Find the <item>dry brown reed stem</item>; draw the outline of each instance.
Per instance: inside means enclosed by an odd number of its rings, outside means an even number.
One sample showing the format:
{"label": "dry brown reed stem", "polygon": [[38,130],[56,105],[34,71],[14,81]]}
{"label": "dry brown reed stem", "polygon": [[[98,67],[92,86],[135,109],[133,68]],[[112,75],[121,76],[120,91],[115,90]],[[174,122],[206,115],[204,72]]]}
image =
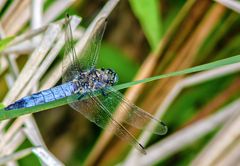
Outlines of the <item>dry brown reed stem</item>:
{"label": "dry brown reed stem", "polygon": [[0,126],[0,131],[3,130],[6,126],[8,122],[7,120],[3,120],[5,121],[1,121]]}
{"label": "dry brown reed stem", "polygon": [[[38,47],[40,42],[41,41],[34,42],[34,43],[29,40],[28,40],[26,41],[25,41],[19,44],[11,46],[8,48],[7,48],[3,51],[1,51],[5,54],[8,54],[13,53],[18,55],[12,57],[15,59],[18,58],[20,54],[21,55],[28,55],[32,53],[34,49]],[[80,27],[79,29],[75,29],[77,30],[73,33],[73,39],[78,39],[82,36],[83,32],[83,31]],[[4,65],[4,67],[1,66],[2,68],[0,72],[1,75],[2,69],[6,68],[4,63],[6,62],[0,62],[0,63]]]}
{"label": "dry brown reed stem", "polygon": [[[218,27],[219,29],[217,35],[216,33],[214,38],[213,36],[213,39],[204,49],[200,48],[198,49],[201,49],[201,56],[199,56],[195,63],[196,65],[205,63],[207,59],[214,59],[217,55],[215,57],[214,48],[216,48],[218,44],[218,41],[221,41],[227,34],[231,28],[233,25],[234,27],[234,23],[236,23],[239,17],[239,15],[233,12],[227,16],[226,17],[219,27]],[[217,53],[220,54],[220,52]],[[220,58],[219,56],[218,60]]]}
{"label": "dry brown reed stem", "polygon": [[[87,42],[89,42],[89,39],[90,41],[93,34],[93,31],[95,31],[99,28],[106,18],[110,15],[112,11],[115,7],[119,1],[120,0],[109,0],[102,9],[91,23],[87,29],[84,33],[80,40],[76,43],[75,48],[76,52],[78,56],[81,56],[81,52]],[[62,66],[62,61],[54,66],[52,71],[45,77],[49,78],[53,78],[52,79],[48,79],[43,83],[39,89],[41,90],[49,88],[53,86],[60,80],[62,75],[65,71],[63,71]],[[64,65],[71,65],[66,63],[65,63]],[[65,62],[67,62],[66,60]]]}
{"label": "dry brown reed stem", "polygon": [[44,17],[43,21],[43,25],[45,25],[49,23],[50,22],[54,21],[54,19],[56,19],[60,14],[61,13],[66,10],[69,6],[73,4],[76,0],[60,0],[53,2],[53,4],[44,12],[43,19]]}
{"label": "dry brown reed stem", "polygon": [[[30,39],[44,32],[48,27],[48,25],[46,25],[39,28],[32,30],[26,32],[14,38],[14,40],[9,43],[8,47],[4,50],[3,51],[4,54],[13,53],[17,52],[18,53],[29,53],[33,51],[40,43],[34,43],[27,39]],[[1,65],[0,75],[7,69],[8,65],[5,57],[2,57],[0,58],[1,62],[0,61]],[[63,18],[62,20],[56,22],[56,24],[62,25],[65,22]],[[12,56],[13,59],[15,59],[19,56],[17,54],[16,56]]]}
{"label": "dry brown reed stem", "polygon": [[37,49],[35,49],[28,61],[25,65],[17,79],[13,87],[11,88],[3,101],[5,104],[9,104],[13,101],[16,100],[19,95],[19,94],[29,80],[37,69],[39,65],[44,58],[46,54],[51,47],[56,38],[60,31],[60,29],[59,25],[55,25],[53,24],[51,25],[50,25],[46,32],[40,45]]}
{"label": "dry brown reed stem", "polygon": [[[21,29],[25,24],[28,20],[30,16],[30,5],[31,1],[29,0],[17,0],[13,2],[10,7],[4,15],[1,21],[3,25],[4,30],[7,30],[6,33],[7,36],[9,36],[13,35]],[[19,19],[20,18],[22,19]]]}
{"label": "dry brown reed stem", "polygon": [[[30,54],[39,44],[41,42],[34,43],[27,39],[30,39],[39,34],[40,34],[46,30],[48,26],[43,26],[37,29],[31,30],[23,34],[18,36],[11,42],[10,43],[2,52],[7,54],[8,53],[26,54]],[[81,37],[82,31],[81,30],[77,30],[74,34],[74,39],[77,39]],[[60,25],[64,23],[64,21],[62,20],[54,23],[59,23]]]}
{"label": "dry brown reed stem", "polygon": [[[22,49],[28,50],[27,49],[33,50],[33,48],[35,48],[31,42],[27,40],[43,32],[47,29],[48,26],[43,26],[43,27],[33,30],[27,32],[16,37],[8,46],[9,47],[2,51],[4,52],[2,53],[6,54],[14,52],[14,50],[19,49],[19,48]],[[7,60],[6,62],[6,57],[2,57],[0,58],[1,62],[0,61],[1,66],[0,75],[7,69],[8,65]],[[17,55],[11,57],[14,59],[15,59],[19,56]]]}
{"label": "dry brown reed stem", "polygon": [[[33,45],[37,43],[33,43],[27,40],[43,32],[47,29],[48,25],[46,25],[37,29],[29,31],[16,37],[8,46],[9,48],[6,49],[2,52],[6,53],[10,53],[18,51],[19,52],[20,50],[20,53],[28,53],[30,52],[38,46],[39,45]],[[62,11],[72,3],[75,1],[71,0],[62,0],[54,3],[50,6],[44,14],[43,20],[44,22],[44,24],[48,24],[49,22],[54,20]],[[4,58],[0,58],[1,60],[1,69],[0,74],[4,72],[8,66]],[[21,24],[21,26],[17,24],[16,20],[14,20],[17,25],[13,25],[17,27],[17,30],[20,30],[24,24]],[[58,21],[56,22],[63,24],[64,22],[64,18],[63,20]],[[9,31],[10,30],[6,29],[7,33],[9,33]],[[27,9],[26,10],[30,10],[30,8],[25,8]],[[57,7],[58,9],[53,11],[53,9],[56,9]],[[24,8],[20,8],[24,10],[25,10]],[[54,12],[54,16],[53,14],[50,14]],[[15,55],[14,58],[16,58]],[[13,31],[16,32],[18,31]]]}
{"label": "dry brown reed stem", "polygon": [[[16,37],[9,45],[9,46],[13,46],[21,42],[26,41],[26,40],[31,38],[45,31],[48,27],[48,25],[46,26],[44,26],[34,30],[29,31],[23,34]],[[3,66],[1,72],[2,73],[7,67],[7,63],[5,59],[3,58],[1,58]],[[65,22],[64,19],[63,20],[57,21],[57,23],[62,24]],[[11,9],[16,7],[12,7],[10,8],[11,12],[12,10],[14,9]],[[9,29],[5,30],[8,31],[8,30]],[[17,57],[12,57],[15,58]],[[15,6],[14,4],[13,6]]]}
{"label": "dry brown reed stem", "polygon": [[[0,155],[2,152],[2,155],[7,155],[17,148],[16,145],[20,145],[17,143],[22,143],[23,137],[25,137],[21,134],[18,134],[20,129],[21,125],[19,122],[17,126],[15,126],[6,132],[1,132],[1,136],[2,138],[0,142],[1,142],[0,144],[3,145],[5,145],[1,147]],[[18,73],[18,68],[14,57],[17,55],[13,54],[9,54],[9,56],[7,55],[5,55],[8,63],[10,67],[11,74],[12,79],[14,80],[16,79],[19,72]],[[0,131],[3,131],[4,127],[8,124],[8,121],[3,121],[5,122],[1,123],[1,127]],[[3,29],[1,27],[1,35],[4,39],[5,36],[5,33]],[[10,88],[11,86],[11,82],[8,82],[8,79],[7,82],[7,83]],[[21,123],[23,123],[22,121]],[[17,132],[14,132],[15,131]],[[14,141],[16,142],[13,142]]]}
{"label": "dry brown reed stem", "polygon": [[[134,164],[137,165],[139,162],[139,165],[143,166],[148,165],[152,165],[157,162],[162,160],[171,155],[174,154],[185,147],[191,144],[211,131],[212,131],[217,127],[225,122],[230,117],[235,113],[239,113],[240,100],[237,100],[233,102],[209,117],[203,119],[183,129],[178,131],[159,142],[152,145],[148,148],[146,149],[148,153],[148,155],[139,157],[136,162],[138,162]],[[206,159],[202,159],[200,163],[204,160]]]}
{"label": "dry brown reed stem", "polygon": [[[49,25],[46,25],[42,26],[36,29],[30,30],[24,33],[19,35],[20,36],[16,36],[8,45],[6,49],[2,51],[5,53],[6,53],[10,52],[15,49],[18,49],[13,47],[23,47],[25,46],[24,45],[27,45],[24,47],[31,47],[31,44],[33,43],[29,43],[28,39],[30,39],[44,32],[45,32]],[[55,23],[61,25],[63,25],[65,23],[65,19],[61,19],[63,20],[56,21]],[[23,45],[24,46],[20,46],[22,45]]]}
{"label": "dry brown reed stem", "polygon": [[[50,165],[54,163],[56,163],[59,165],[64,165],[54,157],[45,147],[45,145],[43,141],[39,132],[34,120],[32,116],[31,115],[27,115],[17,119],[14,123],[18,122],[17,125],[11,127],[10,131],[6,132],[4,136],[4,141],[7,143],[1,148],[2,152],[2,155],[5,156],[14,152],[23,142],[26,138],[27,137],[31,143],[35,146],[40,146],[40,151],[38,148],[34,151],[33,151],[42,161],[48,165]],[[26,127],[21,127],[24,122],[25,126]],[[8,135],[8,138],[6,138],[6,135]]]}
{"label": "dry brown reed stem", "polygon": [[45,31],[48,27],[48,25],[44,25],[46,26],[39,27],[39,28],[28,31],[20,35],[15,37],[13,41],[11,42],[10,43],[6,49],[6,50],[3,50],[7,52],[8,49],[12,48],[11,47],[11,46],[15,46],[20,43],[28,40],[29,39],[30,39],[35,36],[36,36],[41,33]]}
{"label": "dry brown reed stem", "polygon": [[[134,79],[134,80],[138,80],[146,78],[151,76],[158,60],[161,56],[164,49],[169,43],[171,38],[179,25],[187,13],[188,10],[190,9],[194,2],[194,0],[192,0],[187,3],[186,3],[183,8],[178,15],[175,22],[172,24],[164,37],[160,42],[154,52],[149,54],[139,70]],[[93,164],[104,150],[109,142],[113,138],[114,134],[107,131],[109,127],[112,128],[111,126],[107,126],[105,131],[102,133],[93,150],[92,150],[85,163],[85,165],[93,165]],[[130,88],[126,91],[125,96],[129,101],[134,102],[136,101],[143,89],[145,85],[141,84]],[[122,121],[125,115],[117,113],[120,111],[116,110],[116,112],[113,117],[119,121]]]}
{"label": "dry brown reed stem", "polygon": [[[117,4],[119,0],[110,0],[99,13],[97,17],[92,22],[88,29],[89,30],[86,30],[83,36],[75,46],[76,52],[78,55],[84,47],[84,46],[87,42],[87,41],[91,39],[91,35],[93,30],[98,28],[97,26],[96,28],[96,23],[100,20],[109,16],[111,12]],[[63,70],[62,72],[62,64],[60,63],[54,67],[54,70],[46,77],[53,78],[55,79],[48,79],[40,88],[40,90],[46,89],[51,87],[56,84],[57,81],[61,78]],[[69,63],[68,65],[70,65]]]}
{"label": "dry brown reed stem", "polygon": [[[9,143],[4,146],[5,151],[4,149],[4,156],[9,155],[18,149],[19,146],[23,143],[25,139],[25,135],[23,133],[21,129],[19,129],[17,133],[7,142]],[[12,160],[13,161],[11,161],[5,164],[8,165],[12,165],[16,164],[14,165],[18,164],[16,162]]]}
{"label": "dry brown reed stem", "polygon": [[4,149],[4,155],[7,155],[12,153],[13,152],[24,142],[25,138],[24,131],[23,133],[22,129],[19,129],[17,133],[13,135],[13,137],[9,140],[8,140],[7,144],[3,147]]}
{"label": "dry brown reed stem", "polygon": [[[36,146],[40,145],[44,147],[45,147],[45,145],[40,134],[33,118],[31,115],[27,115],[17,119],[18,120],[15,120],[13,124],[11,124],[10,128],[5,132],[0,143],[0,153],[2,156],[7,155],[13,152],[22,144],[26,137],[27,134],[29,141]],[[23,128],[22,124],[25,124],[25,127]]]}
{"label": "dry brown reed stem", "polygon": [[[27,83],[29,79],[32,75],[36,69],[38,65],[44,57],[46,53],[56,38],[57,35],[60,30],[59,26],[57,25],[50,25],[43,38],[43,41],[39,48],[35,50],[31,57],[28,61],[18,78],[14,85],[15,85],[15,89],[19,90],[20,93],[23,88],[24,88],[24,83],[22,86],[21,82],[23,82]],[[31,129],[35,131],[35,139],[41,140],[41,137],[39,133],[38,129],[36,125],[34,125],[34,120],[29,119],[29,116],[24,116],[20,118],[14,121],[14,122],[7,131],[4,135],[4,137],[3,141],[1,141],[0,145],[0,149],[3,150],[5,145],[21,128],[24,122],[29,127],[31,122]],[[15,100],[19,94],[14,92],[11,92],[9,96],[5,97],[5,102],[8,104]],[[44,145],[43,141],[42,141],[37,144],[39,144]],[[17,124],[17,126],[15,125],[13,124]],[[30,75],[27,74],[30,73]],[[8,136],[10,135],[11,137]]]}
{"label": "dry brown reed stem", "polygon": [[[27,136],[31,141],[34,145],[38,145],[45,146],[40,134],[35,123],[34,119],[30,116],[26,116],[26,118],[24,117],[18,118],[20,119],[25,118],[25,120],[24,122],[26,127],[25,130],[24,130]],[[50,52],[45,61],[45,63],[47,59],[47,64],[50,65],[52,61],[53,61],[57,54],[57,50],[58,52],[64,44],[64,37],[62,33],[62,40],[60,40]],[[20,96],[22,96],[27,95],[27,94],[31,89],[28,92],[24,91],[21,92]],[[17,126],[12,126],[17,130],[21,128],[21,126],[15,127]],[[14,150],[15,150],[16,147],[15,147],[11,149]],[[44,73],[40,72],[42,73],[36,74],[38,75]],[[35,84],[37,82],[36,78],[35,80]],[[26,94],[23,94],[23,92],[26,92]],[[41,67],[37,69],[41,69]],[[76,25],[73,26],[76,27]],[[45,67],[47,67],[46,64]],[[8,133],[7,131],[6,135]],[[75,21],[76,23],[76,18]],[[79,22],[78,20],[78,22],[77,25]],[[48,33],[47,35],[49,35]],[[32,77],[34,78],[36,77]],[[33,87],[32,85],[31,87]],[[19,142],[18,140],[17,142]]]}
{"label": "dry brown reed stem", "polygon": [[164,53],[163,60],[162,58],[161,62],[156,70],[156,74],[163,71],[169,64],[171,60],[175,57],[179,50],[180,49],[186,45],[186,39],[187,41],[189,37],[197,26],[201,20],[205,13],[202,11],[208,11],[208,9],[210,6],[210,1],[194,1],[194,3],[191,8],[191,9],[188,10],[188,15],[190,15],[185,17],[187,18],[184,18],[178,28],[181,27],[181,29],[176,30],[175,35],[175,36],[172,40],[170,45],[166,48],[165,47],[166,51]]}
{"label": "dry brown reed stem", "polygon": [[231,114],[231,118],[228,121],[224,127],[211,141],[196,158],[196,159],[190,164],[195,166],[204,165],[206,166],[215,165],[227,151],[227,150],[232,144],[235,140],[239,139],[240,135],[240,131],[239,128],[240,124],[240,120],[239,105],[236,112]]}
{"label": "dry brown reed stem", "polygon": [[[212,30],[218,22],[225,10],[226,9],[222,6],[217,4],[214,4],[214,5],[211,9],[208,14],[198,26],[196,29],[185,43],[185,46],[181,49],[178,52],[177,56],[172,63],[169,68],[165,70],[165,73],[172,72],[174,71],[183,69],[191,66],[191,62],[192,63],[197,52],[197,49],[202,43],[206,37]],[[167,95],[168,93],[173,87],[180,79],[180,77],[173,77],[175,78],[171,78],[158,81],[154,88],[149,91],[152,91],[146,98],[141,106],[142,108],[151,113],[152,113],[157,109],[159,105],[164,99]],[[104,165],[108,162],[113,155],[118,155],[126,148],[126,144],[123,144],[123,142],[119,142],[119,146],[115,145],[110,147],[109,153],[107,152],[101,160],[101,164]],[[197,6],[193,6],[192,10],[196,12],[200,9],[202,10],[200,11],[205,13],[207,12],[201,9],[203,8],[198,8],[198,4]],[[184,29],[184,27],[182,27],[178,29]],[[199,3],[204,1],[197,1]],[[207,5],[206,8],[210,8]],[[191,19],[193,18],[189,18],[187,19]],[[116,148],[121,148],[119,149]]]}
{"label": "dry brown reed stem", "polygon": [[2,75],[7,68],[8,67],[8,63],[5,57],[1,57],[0,60],[0,65],[1,63],[0,68],[0,75]]}
{"label": "dry brown reed stem", "polygon": [[[179,52],[174,59],[174,60],[170,65],[165,71],[164,73],[167,73],[179,70],[190,67],[195,58],[197,54],[198,49],[204,41],[205,39],[216,25],[221,18],[222,14],[224,14],[225,9],[222,5],[215,4],[214,5],[200,23],[196,29],[185,43],[185,46],[178,51]],[[178,80],[182,78],[179,77],[173,77],[175,78],[171,78],[158,81],[149,96],[146,97],[146,99],[143,104],[143,108],[147,109],[148,110],[152,113],[153,113],[165,97],[170,89],[171,89]],[[198,9],[196,5],[196,10]]]}
{"label": "dry brown reed stem", "polygon": [[[10,72],[12,79],[16,80],[14,79],[16,79],[19,72],[18,69],[17,64],[16,64],[14,56],[17,56],[14,54],[9,54],[9,56],[4,55],[6,56],[5,58],[7,61],[10,67]],[[1,25],[0,26],[0,34],[1,38],[5,38],[5,36],[6,38],[5,33]],[[8,86],[11,87],[11,84],[10,86],[8,82]]]}
{"label": "dry brown reed stem", "polygon": [[[32,116],[25,116],[16,120],[15,122],[18,122],[22,120],[20,119],[25,119],[25,121],[20,123],[19,122],[17,126],[11,126],[6,132],[4,136],[3,134],[3,141],[7,142],[3,148],[4,154],[5,155],[9,154],[16,150],[26,137],[27,135],[28,139],[33,143],[31,144],[45,146],[37,127],[37,126]],[[12,21],[14,25],[15,22],[17,27],[9,30],[14,30],[14,33],[21,29],[22,27],[28,19],[29,16],[25,14],[28,13],[30,8],[25,8],[20,5],[16,6],[16,4],[12,3],[10,9],[12,12],[14,8],[15,10],[21,13],[21,9],[24,17],[21,21],[22,24],[17,24],[19,22]],[[22,41],[26,41],[27,37],[30,38],[44,31],[49,27],[47,26],[46,26],[29,33],[27,33],[17,38],[9,45],[13,44],[11,45],[17,44],[17,43]],[[36,17],[33,17],[32,23],[33,22],[35,22],[33,26],[40,26],[41,22],[42,21],[36,21]],[[51,158],[53,158],[54,162],[58,162],[58,164],[62,164],[55,159],[48,151],[44,149],[43,151],[49,156],[52,156]],[[9,121],[4,121],[4,122],[0,124],[2,128],[3,129]],[[32,5],[36,7],[37,2],[41,3],[42,2],[38,0],[32,2]],[[31,10],[36,13],[39,19],[40,19],[41,12],[40,10],[37,14],[35,10]],[[14,20],[14,18],[11,14],[11,12],[8,13],[10,13],[9,17],[12,17],[8,20]],[[26,125],[23,129],[22,127],[23,123]],[[12,137],[8,137],[8,135],[11,135],[12,133]],[[18,17],[15,17],[15,19],[18,19],[19,16],[17,15]],[[17,3],[17,0],[13,2]],[[53,20],[56,17],[52,17]],[[24,131],[24,135],[22,134],[23,132],[21,131]],[[16,131],[17,132],[12,132],[12,131]],[[58,10],[55,14],[57,14]],[[5,69],[7,66],[6,64]],[[24,1],[23,4],[24,6]],[[60,2],[59,5],[61,4]],[[13,164],[15,163],[10,163]]]}
{"label": "dry brown reed stem", "polygon": [[15,120],[8,130],[7,131],[2,139],[0,143],[0,154],[4,154],[3,148],[5,145],[6,143],[7,145],[8,139],[9,141],[11,137],[12,138],[15,133],[19,130],[19,127],[20,129],[25,119],[24,118],[20,118],[16,120]]}
{"label": "dry brown reed stem", "polygon": [[32,148],[29,148],[22,150],[18,152],[8,155],[4,156],[5,157],[0,158],[0,165],[3,165],[8,162],[15,160],[17,160],[24,157],[28,155],[32,152]]}
{"label": "dry brown reed stem", "polygon": [[226,152],[225,151],[224,156],[221,156],[221,157],[218,161],[217,160],[215,165],[222,166],[234,166],[239,164],[240,162],[240,152],[239,154],[240,148],[240,143],[239,139],[238,139],[234,141],[228,151],[227,149]]}
{"label": "dry brown reed stem", "polygon": [[[79,42],[75,45],[76,53],[79,54],[84,47],[88,40],[91,40],[91,34],[92,34],[94,30],[98,29],[100,26],[100,24],[98,24],[100,20],[104,21],[103,18],[107,18],[110,14],[111,12],[117,4],[118,2],[118,0],[111,0],[113,1],[109,1],[100,12],[96,18],[94,20],[89,27],[85,32],[83,36]],[[62,72],[62,65],[59,63],[54,69],[48,77],[55,78],[53,79],[49,79],[49,81],[45,82],[40,88],[40,90],[48,88],[52,86],[61,78],[63,70]],[[69,63],[68,65],[70,65]],[[52,77],[53,76],[55,77]]]}
{"label": "dry brown reed stem", "polygon": [[35,29],[41,27],[42,23],[42,19],[43,7],[43,1],[41,0],[32,0],[31,7],[31,29]]}
{"label": "dry brown reed stem", "polygon": [[[85,164],[86,165],[94,165],[94,163],[101,154],[104,149],[105,149],[107,145],[110,141],[113,138],[114,134],[113,132],[108,132],[113,130],[113,128],[111,125],[106,127],[104,132],[101,135],[94,148],[91,152]],[[158,56],[154,54],[150,54],[146,60],[145,60],[138,73],[135,77],[134,80],[138,80],[146,78],[150,76],[157,62]],[[139,95],[142,91],[144,86],[145,85],[141,84],[134,87],[135,88],[131,88],[125,93],[125,97],[130,101],[133,102],[137,99]],[[119,114],[123,112],[118,110],[117,108],[115,115],[114,113],[114,119],[117,119],[118,121],[122,121],[126,115],[124,114]],[[111,130],[108,129],[111,128]]]}
{"label": "dry brown reed stem", "polygon": [[201,109],[200,109],[199,113],[198,113],[182,126],[183,127],[184,127],[193,123],[194,122],[199,120],[207,116],[215,111],[223,105],[230,99],[240,91],[240,86],[239,88],[240,82],[240,78],[236,78],[230,85],[219,94],[211,100]]}
{"label": "dry brown reed stem", "polygon": [[52,154],[48,151],[49,150],[41,146],[35,146],[34,148],[33,146],[32,153],[33,153],[42,161],[43,165],[56,166],[64,166],[64,164],[60,161]]}
{"label": "dry brown reed stem", "polygon": [[[182,80],[175,85],[175,86],[164,100],[160,107],[158,109],[154,116],[155,118],[160,119],[164,115],[171,104],[184,88],[185,88],[208,81],[221,77],[237,72],[240,70],[240,63],[239,63],[237,64],[236,64],[225,66],[215,69],[208,71],[198,73],[187,77]],[[139,140],[142,144],[142,145],[146,145],[150,139],[151,135],[150,131],[154,130],[155,126],[150,123],[146,126],[146,130],[140,135]],[[136,159],[139,158],[139,154],[137,150],[133,149],[132,148],[131,152],[125,160],[124,163],[127,163],[124,165],[133,165],[129,163],[135,162]]]}
{"label": "dry brown reed stem", "polygon": [[0,162],[1,166],[3,164],[12,165],[12,163],[10,164],[8,163],[19,159],[20,159],[30,154],[31,153],[33,153],[40,158],[43,164],[44,162],[44,165],[50,165],[63,166],[64,164],[57,160],[48,150],[43,147],[39,146],[35,146],[35,147],[28,148],[9,155],[5,155],[5,156],[0,158]]}
{"label": "dry brown reed stem", "polygon": [[30,141],[31,142],[36,146],[40,146],[41,145],[42,147],[46,147],[46,146],[39,130],[38,131],[38,127],[34,118],[32,115],[28,115],[25,122],[24,121],[24,126],[23,131]]}
{"label": "dry brown reed stem", "polygon": [[[210,81],[217,78],[226,76],[227,75],[238,72],[240,71],[240,63],[239,63],[237,64],[236,64],[225,66],[215,69],[208,71],[198,73],[187,77],[182,80],[176,84],[174,88],[171,91],[168,96],[164,99],[163,104],[160,105],[156,113],[155,112],[155,117],[159,119],[166,113],[166,111],[171,104],[178,95],[183,89],[197,85],[207,81]],[[147,132],[143,132],[142,137],[144,137],[140,139],[144,146],[146,143],[149,139],[151,135]],[[154,126],[151,127],[151,125],[150,123],[147,127],[151,132],[150,128],[152,128],[154,128]]]}
{"label": "dry brown reed stem", "polygon": [[[103,18],[107,18],[118,2],[118,0],[112,0],[108,2],[100,12],[96,18],[94,20],[89,27],[85,32],[83,36],[75,46],[76,53],[79,55],[81,54],[79,54],[84,47],[88,40],[91,40],[91,36],[93,32],[94,31],[99,28],[100,24],[98,24],[100,20],[104,21]],[[62,69],[62,64],[60,63],[55,66],[53,71],[46,77],[50,78],[54,78],[46,80],[40,88],[40,90],[46,89],[51,87],[55,85],[57,81],[61,78],[63,70]],[[69,64],[64,64],[67,65],[71,65]]]}
{"label": "dry brown reed stem", "polygon": [[[25,96],[30,92],[32,88],[42,77],[45,74],[49,67],[57,56],[64,45],[65,43],[65,36],[63,30],[60,36],[58,36],[57,41],[51,49],[49,53],[47,54],[45,58],[39,66],[35,73],[28,82],[25,86],[23,90],[21,91],[20,96]],[[80,18],[73,16],[70,23],[73,31],[75,30],[80,22]]]}

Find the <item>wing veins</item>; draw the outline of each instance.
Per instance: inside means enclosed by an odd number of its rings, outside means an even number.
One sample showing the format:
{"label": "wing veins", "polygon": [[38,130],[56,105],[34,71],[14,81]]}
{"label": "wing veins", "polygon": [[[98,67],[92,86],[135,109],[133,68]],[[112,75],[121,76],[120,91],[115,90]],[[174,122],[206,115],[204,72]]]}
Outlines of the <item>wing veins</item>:
{"label": "wing veins", "polygon": [[123,132],[128,136],[129,136],[133,144],[141,153],[146,154],[146,150],[145,152],[144,148],[136,139],[123,125],[118,122],[113,118],[111,113],[101,102],[98,98],[93,96],[91,92],[90,95],[89,93],[90,97],[106,114],[115,124],[116,126],[117,124],[118,128],[119,126],[122,131]]}
{"label": "wing veins", "polygon": [[72,46],[74,45],[73,34],[70,22],[72,18],[68,15],[66,17],[66,21],[65,36],[66,47],[67,47],[66,51],[65,53],[67,57],[69,51],[70,53],[71,51],[72,55],[70,58],[72,58],[72,64],[75,70],[81,70],[78,67],[77,63],[76,65],[77,59],[77,55],[74,47]]}
{"label": "wing veins", "polygon": [[[119,99],[120,102],[117,107],[127,114],[130,114],[130,118],[128,117],[130,119],[124,119],[124,122],[128,124],[137,128],[141,129],[147,124],[145,124],[144,123],[153,122],[157,125],[157,130],[151,132],[153,132],[161,135],[166,133],[167,132],[167,128],[165,124],[161,121],[160,121],[153,117],[150,113],[146,112],[137,106],[131,103],[123,97],[123,96],[120,92],[116,91],[113,87],[109,87],[108,89],[113,96],[118,99]],[[143,122],[143,123],[143,124],[139,122]]]}

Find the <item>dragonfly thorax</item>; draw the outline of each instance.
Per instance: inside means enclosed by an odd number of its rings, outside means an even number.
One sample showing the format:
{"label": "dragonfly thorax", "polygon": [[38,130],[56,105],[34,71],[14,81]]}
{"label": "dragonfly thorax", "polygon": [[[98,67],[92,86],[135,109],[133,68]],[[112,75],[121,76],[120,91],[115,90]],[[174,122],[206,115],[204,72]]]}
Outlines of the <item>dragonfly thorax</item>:
{"label": "dragonfly thorax", "polygon": [[118,77],[116,73],[111,69],[106,69],[100,68],[102,69],[94,69],[86,71],[83,72],[78,75],[80,76],[73,81],[75,81],[77,82],[80,92],[84,93],[85,92],[89,90],[94,91],[92,90],[97,90],[110,86],[112,86],[118,82]]}

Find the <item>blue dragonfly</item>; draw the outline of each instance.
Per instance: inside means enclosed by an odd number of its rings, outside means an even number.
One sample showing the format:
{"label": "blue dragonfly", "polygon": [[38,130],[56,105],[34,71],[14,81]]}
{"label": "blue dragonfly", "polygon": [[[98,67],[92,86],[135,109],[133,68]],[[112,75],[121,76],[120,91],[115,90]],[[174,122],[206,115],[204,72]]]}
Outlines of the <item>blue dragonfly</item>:
{"label": "blue dragonfly", "polygon": [[[74,42],[70,22],[71,18],[68,14],[66,17],[65,30],[65,41],[66,39],[64,56],[66,61],[70,62],[70,66],[63,64],[63,70],[65,73],[62,77],[63,84],[54,87],[46,90],[41,91],[25,97],[11,104],[4,109],[7,111],[22,108],[32,107],[38,105],[43,104],[66,97],[70,99],[72,95],[76,95],[78,100],[73,102],[69,102],[69,105],[75,110],[81,113],[88,119],[100,127],[104,128],[106,125],[110,124],[112,132],[121,138],[126,140],[144,154],[146,154],[144,148],[137,140],[127,129],[123,124],[128,124],[140,129],[144,128],[147,122],[151,121],[156,127],[153,132],[160,135],[166,134],[167,130],[167,126],[163,122],[156,119],[150,114],[130,102],[118,91],[112,87],[118,82],[118,75],[114,70],[101,68],[100,70],[95,68],[99,53],[101,42],[106,25],[106,21],[100,19],[97,23],[97,25],[101,24],[100,28],[95,29],[91,40],[87,44],[79,56],[77,56],[74,46]],[[117,121],[112,114],[116,108],[121,112],[126,115],[125,119],[121,122]],[[100,95],[96,95],[96,92],[100,92]]]}

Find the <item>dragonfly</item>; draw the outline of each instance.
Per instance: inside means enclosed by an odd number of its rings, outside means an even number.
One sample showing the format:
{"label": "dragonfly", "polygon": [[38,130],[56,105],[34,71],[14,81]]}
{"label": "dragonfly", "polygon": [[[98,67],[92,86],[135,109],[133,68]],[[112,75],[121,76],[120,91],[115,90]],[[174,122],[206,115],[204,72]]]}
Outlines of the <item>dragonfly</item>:
{"label": "dragonfly", "polygon": [[[62,84],[49,89],[38,92],[28,96],[24,97],[9,105],[4,110],[9,111],[16,109],[32,107],[54,101],[65,97],[70,99],[71,96],[76,95],[78,100],[68,103],[73,109],[79,112],[92,122],[104,129],[108,125],[113,133],[121,138],[126,140],[143,154],[147,154],[144,148],[137,140],[127,129],[125,124],[141,129],[145,127],[147,122],[151,122],[156,126],[153,132],[159,135],[163,135],[167,133],[167,126],[161,121],[155,118],[150,113],[146,112],[126,99],[123,94],[114,88],[119,79],[117,74],[113,69],[105,68],[96,69],[96,65],[99,54],[99,51],[103,35],[106,25],[106,20],[99,19],[96,25],[101,25],[93,30],[92,38],[87,43],[79,55],[76,52],[74,45],[73,34],[70,23],[71,17],[72,16],[66,15],[65,26],[65,38],[64,55],[65,61],[63,61],[63,71],[65,71],[62,77]],[[122,121],[114,118],[113,114],[116,109],[122,114],[126,115]],[[66,62],[70,63],[70,65],[64,64]],[[97,96],[96,92],[100,92]]]}

